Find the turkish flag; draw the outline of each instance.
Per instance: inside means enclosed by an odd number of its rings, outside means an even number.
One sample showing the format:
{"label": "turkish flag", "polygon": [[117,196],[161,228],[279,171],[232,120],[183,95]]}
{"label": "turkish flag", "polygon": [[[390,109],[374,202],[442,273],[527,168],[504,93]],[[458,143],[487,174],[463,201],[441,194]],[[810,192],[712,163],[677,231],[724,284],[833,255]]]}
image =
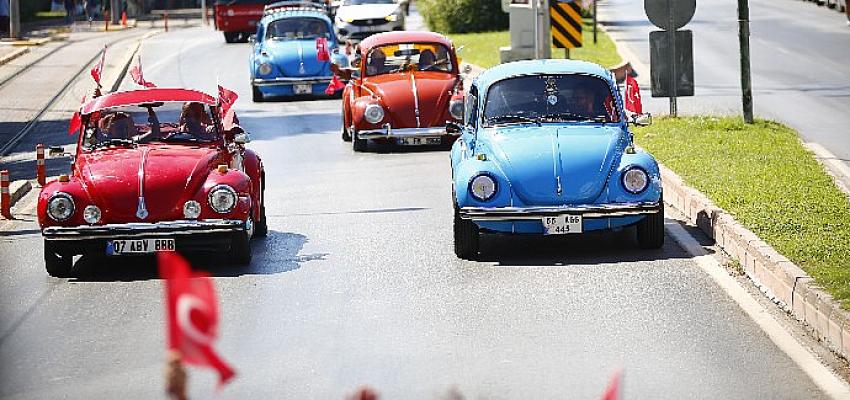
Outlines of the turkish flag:
{"label": "turkish flag", "polygon": [[75,134],[81,129],[82,125],[81,116],[79,112],[75,112],[72,117],[70,121],[68,132],[69,135],[73,135]]}
{"label": "turkish flag", "polygon": [[97,84],[98,87],[101,87],[101,81],[102,73],[104,65],[106,49],[106,46],[104,46],[99,60],[93,67],[90,72],[92,77]]}
{"label": "turkish flag", "polygon": [[218,306],[213,281],[208,275],[192,271],[187,261],[175,252],[158,252],[159,275],[165,280],[165,289],[168,335],[168,348],[179,353],[184,361],[189,364],[216,369],[219,374],[219,386],[223,385],[235,376],[234,370],[219,358],[212,346],[217,337],[218,321]]}
{"label": "turkish flag", "polygon": [[611,377],[608,386],[603,394],[601,400],[620,400],[622,397],[621,389],[622,383],[622,370],[617,370]]}
{"label": "turkish flag", "polygon": [[346,85],[337,77],[339,76],[334,75],[328,86],[325,90],[325,94],[332,95],[336,93],[337,91],[342,90]]}
{"label": "turkish flag", "polygon": [[328,48],[328,43],[326,38],[321,37],[316,39],[317,57],[318,61],[325,62],[330,60],[330,54]]}
{"label": "turkish flag", "polygon": [[631,111],[638,114],[642,114],[642,103],[640,91],[637,81],[630,75],[626,73],[626,91],[625,95],[626,99],[625,106],[626,110]]}
{"label": "turkish flag", "polygon": [[137,64],[130,70],[130,74],[132,78],[135,83],[146,88],[153,88],[157,86],[154,83],[146,81],[143,76],[141,63],[140,56],[137,59]]}

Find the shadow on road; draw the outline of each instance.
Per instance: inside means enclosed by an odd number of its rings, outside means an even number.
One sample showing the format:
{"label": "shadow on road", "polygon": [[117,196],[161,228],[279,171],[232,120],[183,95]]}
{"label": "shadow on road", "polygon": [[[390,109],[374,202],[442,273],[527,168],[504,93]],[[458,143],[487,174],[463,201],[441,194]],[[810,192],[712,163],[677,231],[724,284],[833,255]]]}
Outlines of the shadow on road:
{"label": "shadow on road", "polygon": [[[299,254],[307,240],[305,235],[275,231],[269,231],[268,236],[264,238],[257,238],[252,241],[252,262],[246,266],[229,265],[221,254],[204,254],[187,256],[194,269],[205,271],[214,277],[236,277],[246,275],[267,275],[288,272],[298,269],[304,262],[323,259],[328,254]],[[78,278],[71,280],[79,282],[127,282],[159,279],[155,256],[111,258],[104,256],[82,256],[74,266],[78,273]]]}
{"label": "shadow on road", "polygon": [[282,116],[273,113],[257,112],[244,112],[239,114],[240,124],[250,133],[252,141],[271,140],[286,137],[313,134],[329,134],[329,132],[340,135],[341,125],[339,112],[290,114]]}
{"label": "shadow on road", "polygon": [[551,266],[594,265],[598,264],[679,259],[688,259],[693,257],[678,246],[671,237],[666,237],[664,246],[660,249],[641,249],[637,242],[634,228],[627,228],[619,231],[590,232],[575,236],[568,235],[554,236],[528,235],[482,235],[481,254],[478,261],[493,262],[498,266]]}

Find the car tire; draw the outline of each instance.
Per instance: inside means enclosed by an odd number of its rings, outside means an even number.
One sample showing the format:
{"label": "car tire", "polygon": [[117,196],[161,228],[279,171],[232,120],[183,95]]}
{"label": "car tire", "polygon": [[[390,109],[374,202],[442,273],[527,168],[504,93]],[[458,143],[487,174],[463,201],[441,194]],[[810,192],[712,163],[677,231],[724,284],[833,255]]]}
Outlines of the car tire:
{"label": "car tire", "polygon": [[229,257],[232,264],[244,266],[250,264],[252,258],[250,238],[247,232],[241,231],[233,234]]}
{"label": "car tire", "polygon": [[637,224],[637,239],[641,248],[646,249],[658,249],[662,247],[665,239],[664,228],[664,212],[663,199],[660,204],[657,212],[648,215]]}
{"label": "car tire", "polygon": [[469,220],[465,220],[460,217],[459,210],[455,207],[453,224],[454,238],[454,251],[457,257],[462,259],[473,260],[478,259],[479,249],[479,244],[480,234],[479,229],[475,223]]}
{"label": "car tire", "polygon": [[264,186],[264,180],[261,184],[260,214],[260,218],[257,222],[254,229],[254,237],[266,237],[268,233],[268,229],[266,213],[265,205]]}
{"label": "car tire", "polygon": [[367,148],[367,140],[365,139],[359,139],[358,136],[356,129],[351,132],[351,133],[353,145],[353,150],[356,152],[362,152],[366,150]]}
{"label": "car tire", "polygon": [[57,252],[49,242],[45,241],[44,244],[44,260],[47,273],[51,276],[59,278],[68,278],[73,276],[73,256],[68,254],[64,254]]}
{"label": "car tire", "polygon": [[255,102],[262,102],[264,101],[264,97],[261,91],[259,90],[257,86],[253,85],[252,86],[252,101]]}
{"label": "car tire", "polygon": [[342,130],[341,137],[344,142],[351,142],[352,140],[351,136],[347,128],[343,125]]}
{"label": "car tire", "polygon": [[226,43],[235,43],[238,41],[239,37],[239,33],[237,32],[225,32],[223,33]]}

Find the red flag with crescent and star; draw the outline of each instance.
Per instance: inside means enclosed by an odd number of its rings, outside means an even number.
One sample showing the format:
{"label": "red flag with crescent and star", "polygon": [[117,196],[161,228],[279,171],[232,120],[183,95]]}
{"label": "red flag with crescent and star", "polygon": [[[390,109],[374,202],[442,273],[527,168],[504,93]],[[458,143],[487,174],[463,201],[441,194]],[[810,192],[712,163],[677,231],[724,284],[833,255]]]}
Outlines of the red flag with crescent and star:
{"label": "red flag with crescent and star", "polygon": [[330,61],[330,54],[328,48],[328,43],[327,38],[321,37],[316,39],[317,57],[317,61],[323,62]]}
{"label": "red flag with crescent and star", "polygon": [[101,80],[105,59],[105,55],[107,47],[105,45],[102,50],[101,55],[99,60],[92,68],[90,72],[92,77],[96,83],[98,87],[101,87]]}
{"label": "red flag with crescent and star", "polygon": [[642,112],[642,103],[640,91],[637,81],[630,75],[626,74],[626,96],[625,106],[626,110],[639,114],[643,113]]}
{"label": "red flag with crescent and star", "polygon": [[328,86],[325,90],[325,94],[332,95],[338,91],[344,89],[346,85],[341,81],[337,75],[334,75]]}
{"label": "red flag with crescent and star", "polygon": [[141,61],[140,57],[141,56],[137,57],[137,62],[135,66],[130,70],[130,74],[132,78],[135,83],[146,88],[154,88],[157,86],[153,83],[145,80],[143,76]]}
{"label": "red flag with crescent and star", "polygon": [[229,129],[234,124],[235,114],[232,108],[233,105],[238,98],[238,94],[218,84],[218,101],[220,109],[220,118],[225,129]]}
{"label": "red flag with crescent and star", "polygon": [[193,271],[186,260],[175,252],[159,252],[157,256],[160,275],[165,281],[165,290],[168,337],[168,348],[179,353],[182,360],[188,364],[215,369],[219,375],[219,386],[224,385],[235,376],[234,370],[219,357],[213,347],[218,335],[218,322],[219,316],[217,299],[212,279],[206,274]]}

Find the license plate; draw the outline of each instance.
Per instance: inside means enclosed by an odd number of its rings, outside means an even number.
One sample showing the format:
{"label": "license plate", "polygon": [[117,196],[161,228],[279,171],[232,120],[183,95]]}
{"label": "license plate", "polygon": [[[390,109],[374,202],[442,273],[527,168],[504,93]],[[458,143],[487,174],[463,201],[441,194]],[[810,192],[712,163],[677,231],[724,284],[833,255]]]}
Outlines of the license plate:
{"label": "license plate", "polygon": [[294,94],[312,94],[312,85],[308,84],[295,84],[293,88]]}
{"label": "license plate", "polygon": [[422,138],[415,137],[411,138],[398,138],[396,142],[400,145],[438,145],[441,143],[441,139],[439,137],[433,138]]}
{"label": "license plate", "polygon": [[582,233],[582,215],[557,215],[559,216],[543,217],[542,220],[545,230],[545,234],[550,235],[567,234]]}
{"label": "license plate", "polygon": [[124,239],[112,240],[107,243],[106,253],[109,255],[136,254],[142,254],[153,253],[159,251],[176,251],[175,239],[167,238],[161,238],[159,239]]}

